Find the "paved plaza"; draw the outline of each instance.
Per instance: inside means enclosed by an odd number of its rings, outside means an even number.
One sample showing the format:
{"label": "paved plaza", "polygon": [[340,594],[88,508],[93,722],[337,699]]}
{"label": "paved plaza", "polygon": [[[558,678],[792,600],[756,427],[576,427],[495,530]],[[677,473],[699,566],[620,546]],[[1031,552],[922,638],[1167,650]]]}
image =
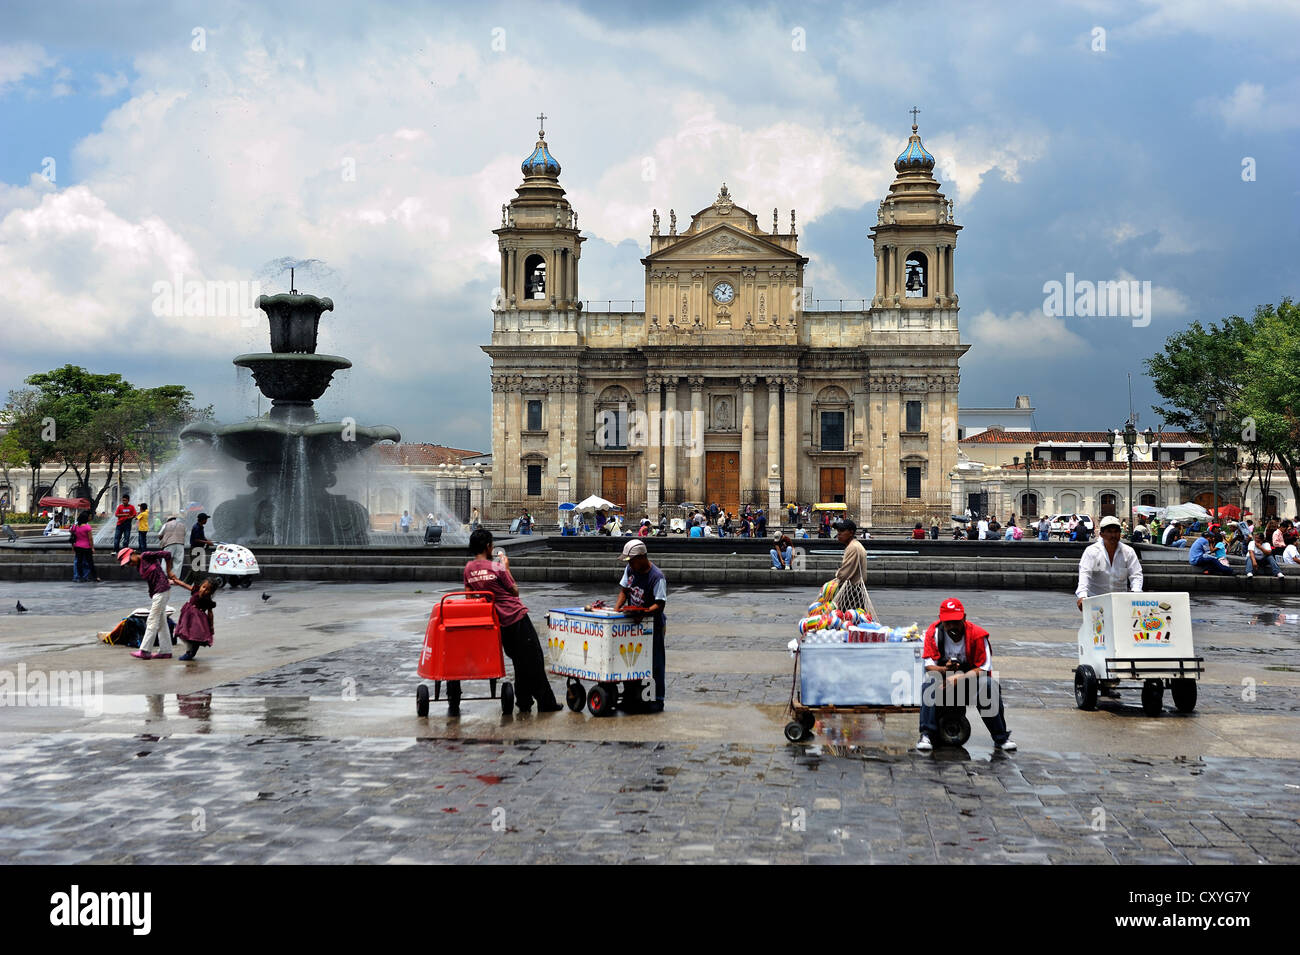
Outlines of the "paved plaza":
{"label": "paved plaza", "polygon": [[[671,588],[668,623],[668,709],[664,714],[595,719],[584,712],[502,717],[496,701],[466,701],[457,720],[437,701],[427,719],[415,716],[416,661],[436,585],[283,583],[218,595],[216,646],[191,663],[136,660],[94,638],[143,601],[142,585],[2,584],[0,595],[0,673],[102,672],[102,706],[21,705],[0,707],[0,860],[7,863],[296,862],[784,862],[1287,863],[1300,857],[1300,598],[1192,595],[1194,626],[1207,671],[1196,713],[1145,717],[1134,688],[1116,705],[1088,714],[1075,709],[1071,683],[1078,616],[1071,595],[1039,592],[957,592],[973,620],[990,630],[1017,753],[996,752],[978,720],[967,748],[916,753],[916,716],[841,717],[820,722],[810,743],[790,744],[782,736],[793,662],[784,647],[812,594],[805,588],[738,591],[686,586]],[[929,623],[947,590],[875,589],[872,596],[885,623]],[[608,587],[526,584],[523,595],[541,632],[546,609],[613,597],[616,560]]]}

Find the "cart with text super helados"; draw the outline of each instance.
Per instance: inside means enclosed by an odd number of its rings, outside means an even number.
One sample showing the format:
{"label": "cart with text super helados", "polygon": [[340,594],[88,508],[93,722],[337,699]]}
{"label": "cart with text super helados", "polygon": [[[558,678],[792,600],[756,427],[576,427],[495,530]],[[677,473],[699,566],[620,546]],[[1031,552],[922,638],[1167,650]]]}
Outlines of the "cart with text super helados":
{"label": "cart with text super helados", "polygon": [[[566,704],[576,713],[585,706],[593,716],[612,716],[616,708],[635,709],[650,703],[653,649],[653,616],[638,618],[611,609],[574,607],[549,610],[547,617],[546,650],[550,673],[566,677]],[[594,684],[588,691],[583,682]]]}
{"label": "cart with text super helados", "polygon": [[[921,654],[923,644],[918,626],[888,628],[879,622],[863,583],[830,581],[799,623],[799,635],[790,645],[794,660],[789,713],[791,717],[783,732],[790,742],[808,740],[819,717],[843,714],[870,714],[882,719],[888,714],[919,713],[924,670]],[[940,712],[941,738],[958,746],[970,737],[970,725],[963,713]]]}
{"label": "cart with text super helados", "polygon": [[1084,710],[1096,710],[1099,695],[1116,699],[1121,680],[1142,681],[1141,706],[1149,717],[1162,713],[1164,689],[1169,688],[1175,708],[1183,714],[1195,710],[1198,682],[1204,670],[1203,659],[1195,653],[1187,592],[1147,593],[1117,592],[1083,599],[1083,617],[1078,634],[1079,663],[1074,672],[1075,705]]}

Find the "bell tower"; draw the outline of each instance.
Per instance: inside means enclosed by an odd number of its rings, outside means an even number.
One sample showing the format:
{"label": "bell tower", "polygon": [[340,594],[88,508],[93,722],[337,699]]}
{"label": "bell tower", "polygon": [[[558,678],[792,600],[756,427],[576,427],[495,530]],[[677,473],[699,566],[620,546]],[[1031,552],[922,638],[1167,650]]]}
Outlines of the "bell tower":
{"label": "bell tower", "polygon": [[892,309],[925,308],[956,308],[957,302],[954,280],[954,256],[957,233],[961,228],[953,219],[953,202],[945,198],[933,176],[934,158],[922,145],[915,119],[919,110],[914,109],[911,135],[905,148],[895,161],[896,177],[878,209],[878,220],[871,232],[876,262],[875,294],[872,303],[874,308]]}
{"label": "bell tower", "polygon": [[520,165],[525,179],[516,189],[516,197],[503,207],[500,227],[492,231],[497,235],[500,253],[500,294],[496,310],[541,309],[573,309],[578,301],[578,261],[583,240],[578,231],[577,216],[558,181],[561,166],[551,155],[545,139],[543,114],[538,115],[539,131],[534,150]]}

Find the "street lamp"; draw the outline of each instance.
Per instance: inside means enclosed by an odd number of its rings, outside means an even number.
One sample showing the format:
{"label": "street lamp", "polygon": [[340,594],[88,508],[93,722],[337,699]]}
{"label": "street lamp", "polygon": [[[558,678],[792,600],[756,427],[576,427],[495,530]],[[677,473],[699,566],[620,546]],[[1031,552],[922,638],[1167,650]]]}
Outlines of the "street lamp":
{"label": "street lamp", "polygon": [[1218,487],[1218,443],[1220,429],[1227,420],[1229,413],[1222,401],[1215,400],[1209,407],[1205,420],[1212,444],[1213,471],[1214,523],[1218,523],[1219,492]]}
{"label": "street lamp", "polygon": [[1133,455],[1138,436],[1133,420],[1131,416],[1126,422],[1122,435],[1122,439],[1126,449],[1126,453],[1128,477],[1128,493],[1127,498],[1129,514],[1128,519],[1129,532],[1131,540],[1135,512],[1133,494]]}

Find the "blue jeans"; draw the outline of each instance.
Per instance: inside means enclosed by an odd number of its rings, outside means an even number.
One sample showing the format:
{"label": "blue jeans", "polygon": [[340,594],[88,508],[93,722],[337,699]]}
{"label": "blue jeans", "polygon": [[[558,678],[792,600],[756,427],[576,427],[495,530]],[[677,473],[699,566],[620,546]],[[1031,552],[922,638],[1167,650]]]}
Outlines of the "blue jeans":
{"label": "blue jeans", "polygon": [[90,557],[91,551],[86,548],[74,548],[74,561],[73,582],[88,582],[92,580],[92,571],[93,563]]}
{"label": "blue jeans", "polygon": [[131,524],[128,520],[128,522],[116,525],[115,530],[113,548],[115,552],[122,548],[131,546],[131,537],[132,531]]}
{"label": "blue jeans", "polygon": [[780,554],[776,548],[769,551],[772,569],[784,569],[787,564],[792,564],[792,548],[786,548],[784,554]]}
{"label": "blue jeans", "polygon": [[652,643],[652,675],[655,686],[655,700],[660,703],[664,703],[666,684],[666,656],[664,639],[666,626],[664,614],[656,614],[653,618],[654,633]]}
{"label": "blue jeans", "polygon": [[968,703],[975,702],[982,719],[995,744],[1004,742],[1011,737],[1006,725],[999,684],[984,671],[973,681],[968,678],[963,693],[954,693],[954,688],[939,688],[945,674],[926,670],[923,684],[920,717],[920,732],[932,737],[938,736],[937,703],[947,705],[960,705],[963,710]]}
{"label": "blue jeans", "polygon": [[1207,570],[1214,574],[1236,576],[1235,571],[1228,567],[1226,567],[1215,558],[1208,556],[1203,556],[1191,565],[1200,569]]}
{"label": "blue jeans", "polygon": [[143,552],[146,548],[147,536],[147,531],[137,531],[138,541],[138,549]]}
{"label": "blue jeans", "polygon": [[1040,530],[1038,534],[1038,540],[1043,541],[1049,541],[1049,532]]}
{"label": "blue jeans", "polygon": [[1262,560],[1248,558],[1248,569],[1253,573],[1257,574],[1261,572],[1261,567],[1263,564],[1271,575],[1276,576],[1281,572],[1280,568],[1273,556],[1270,554],[1264,556]]}

